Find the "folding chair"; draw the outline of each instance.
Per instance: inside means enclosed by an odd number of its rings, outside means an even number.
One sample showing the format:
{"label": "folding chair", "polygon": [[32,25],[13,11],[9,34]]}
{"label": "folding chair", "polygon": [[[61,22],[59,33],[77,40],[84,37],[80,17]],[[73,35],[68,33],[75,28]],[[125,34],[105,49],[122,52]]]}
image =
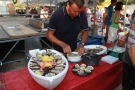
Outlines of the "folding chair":
{"label": "folding chair", "polygon": [[42,45],[39,38],[37,37],[29,37],[27,38],[26,38],[24,42],[25,46],[25,67],[26,65],[26,60],[29,60],[31,57],[30,53],[29,55],[29,50],[37,49],[41,49],[39,50],[43,49]]}

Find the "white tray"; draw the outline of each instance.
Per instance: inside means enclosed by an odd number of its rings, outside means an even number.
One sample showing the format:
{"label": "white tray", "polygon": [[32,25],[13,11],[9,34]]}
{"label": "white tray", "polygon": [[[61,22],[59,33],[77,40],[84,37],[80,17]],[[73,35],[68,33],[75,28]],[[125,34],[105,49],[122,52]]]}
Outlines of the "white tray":
{"label": "white tray", "polygon": [[86,49],[93,49],[97,47],[103,48],[103,50],[98,53],[95,54],[100,55],[106,53],[107,49],[105,46],[101,45],[87,45],[83,47]]}

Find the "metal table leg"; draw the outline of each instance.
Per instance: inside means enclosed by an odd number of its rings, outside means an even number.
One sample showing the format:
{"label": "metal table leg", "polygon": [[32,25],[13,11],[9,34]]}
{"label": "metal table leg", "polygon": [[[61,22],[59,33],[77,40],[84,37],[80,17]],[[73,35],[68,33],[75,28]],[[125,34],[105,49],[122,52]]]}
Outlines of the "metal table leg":
{"label": "metal table leg", "polygon": [[18,44],[19,40],[17,41],[16,42],[8,52],[2,60],[2,63],[7,57],[17,44]]}
{"label": "metal table leg", "polygon": [[44,44],[48,46],[49,49],[53,48],[52,47],[48,45],[45,41],[40,38],[39,38]]}

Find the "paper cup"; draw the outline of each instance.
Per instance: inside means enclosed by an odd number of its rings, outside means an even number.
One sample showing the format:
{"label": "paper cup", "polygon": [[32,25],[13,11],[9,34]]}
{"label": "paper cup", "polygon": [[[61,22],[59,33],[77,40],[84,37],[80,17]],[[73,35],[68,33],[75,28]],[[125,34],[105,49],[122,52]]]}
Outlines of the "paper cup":
{"label": "paper cup", "polygon": [[125,34],[125,32],[119,32],[118,35],[120,36],[124,36]]}
{"label": "paper cup", "polygon": [[117,46],[121,47],[125,47],[125,41],[121,41],[120,38],[125,35],[125,32],[119,32],[118,35],[118,39],[119,37],[117,44]]}

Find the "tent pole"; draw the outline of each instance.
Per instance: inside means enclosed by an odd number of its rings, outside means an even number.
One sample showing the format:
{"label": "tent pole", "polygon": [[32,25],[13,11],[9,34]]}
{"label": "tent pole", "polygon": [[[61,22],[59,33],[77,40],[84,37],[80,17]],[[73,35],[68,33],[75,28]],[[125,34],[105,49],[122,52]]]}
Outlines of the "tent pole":
{"label": "tent pole", "polygon": [[55,0],[55,7],[57,10],[58,6],[58,0]]}
{"label": "tent pole", "polygon": [[125,22],[126,12],[128,0],[126,0],[126,2],[124,14],[124,22],[123,29],[125,32]]}
{"label": "tent pole", "polygon": [[94,38],[94,34],[96,27],[95,26],[96,14],[96,10],[97,0],[95,0],[94,5],[94,24],[92,25],[94,25],[92,29],[92,36],[91,34],[92,38]]}
{"label": "tent pole", "polygon": [[27,6],[26,6],[28,10],[28,0],[27,1]]}

